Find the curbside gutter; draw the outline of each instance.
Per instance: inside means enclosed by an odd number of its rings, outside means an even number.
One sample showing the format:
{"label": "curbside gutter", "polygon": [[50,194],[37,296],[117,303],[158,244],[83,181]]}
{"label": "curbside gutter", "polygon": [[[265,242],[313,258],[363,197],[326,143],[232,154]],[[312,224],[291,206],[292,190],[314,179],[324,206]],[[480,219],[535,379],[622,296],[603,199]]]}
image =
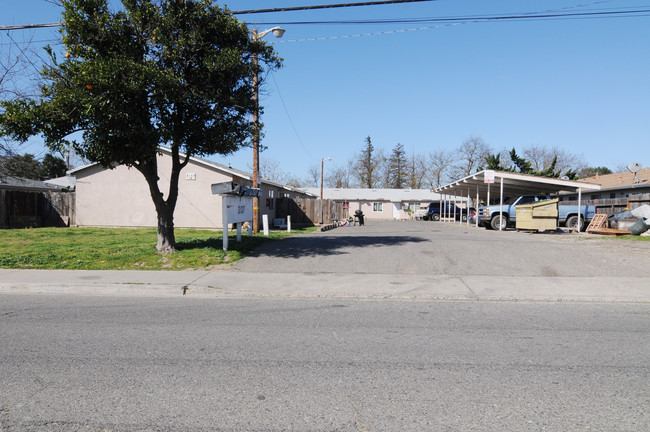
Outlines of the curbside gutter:
{"label": "curbside gutter", "polygon": [[164,297],[196,297],[226,299],[326,299],[416,301],[516,301],[539,302],[617,302],[650,303],[650,278],[626,277],[549,277],[430,275],[310,273],[251,273],[235,271],[81,271],[59,270],[0,270],[0,294],[56,294]]}

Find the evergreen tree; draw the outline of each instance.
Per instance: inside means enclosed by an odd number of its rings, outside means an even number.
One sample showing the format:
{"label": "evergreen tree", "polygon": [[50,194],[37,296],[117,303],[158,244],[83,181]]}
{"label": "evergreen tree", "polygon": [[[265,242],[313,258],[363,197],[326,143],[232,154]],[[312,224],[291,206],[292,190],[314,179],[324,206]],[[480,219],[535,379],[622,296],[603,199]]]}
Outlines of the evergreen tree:
{"label": "evergreen tree", "polygon": [[365,145],[361,152],[355,165],[355,175],[359,181],[360,187],[363,188],[372,188],[376,187],[377,181],[377,171],[380,165],[380,161],[375,153],[375,149],[371,141],[370,135],[365,140]]}
{"label": "evergreen tree", "polygon": [[500,157],[500,153],[496,153],[498,154],[492,154],[488,155],[485,159],[485,168],[483,169],[492,170],[502,171],[506,170],[501,164]]}
{"label": "evergreen tree", "polygon": [[513,171],[518,172],[524,174],[532,174],[532,166],[530,162],[525,159],[518,156],[514,147],[510,152],[510,157],[514,165]]}
{"label": "evergreen tree", "polygon": [[388,188],[402,189],[406,187],[408,183],[407,168],[407,162],[406,153],[402,144],[398,143],[393,149],[390,157],[388,161]]}

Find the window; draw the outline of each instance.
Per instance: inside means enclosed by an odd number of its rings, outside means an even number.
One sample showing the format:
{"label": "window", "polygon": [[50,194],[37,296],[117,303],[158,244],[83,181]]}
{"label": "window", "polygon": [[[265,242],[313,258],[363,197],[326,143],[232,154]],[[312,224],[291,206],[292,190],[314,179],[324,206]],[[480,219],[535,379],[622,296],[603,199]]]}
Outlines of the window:
{"label": "window", "polygon": [[382,212],[383,210],[383,203],[379,202],[377,203],[373,203],[373,212]]}

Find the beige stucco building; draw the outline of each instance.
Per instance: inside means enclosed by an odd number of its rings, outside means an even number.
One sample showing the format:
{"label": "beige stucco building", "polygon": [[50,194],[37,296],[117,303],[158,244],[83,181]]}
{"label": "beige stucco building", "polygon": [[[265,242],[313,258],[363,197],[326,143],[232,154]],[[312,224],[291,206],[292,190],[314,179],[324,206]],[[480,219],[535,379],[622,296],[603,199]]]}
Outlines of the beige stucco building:
{"label": "beige stucco building", "polygon": [[[140,172],[135,169],[123,165],[107,170],[96,163],[72,170],[69,174],[76,178],[76,226],[134,227],[157,227],[157,218],[155,209],[146,180]],[[238,184],[252,185],[252,174],[199,158],[192,157],[186,167],[182,170],[179,182],[179,195],[174,216],[174,226],[180,228],[222,229],[221,196],[211,194],[211,184],[231,181]],[[262,193],[260,200],[260,220],[266,213],[271,220],[274,216],[274,198],[288,197],[293,198],[304,198],[313,196],[297,189],[264,179],[259,182]],[[170,149],[161,148],[158,162],[161,191],[166,195],[168,188],[172,162]]]}
{"label": "beige stucco building", "polygon": [[[397,220],[412,219],[418,211],[426,209],[429,203],[441,200],[441,195],[428,189],[374,189],[352,188],[323,188],[323,198],[344,203],[349,210],[349,215],[353,215],[357,209],[364,213],[366,219],[385,220]],[[314,188],[304,189],[311,194],[319,194],[321,190]]]}

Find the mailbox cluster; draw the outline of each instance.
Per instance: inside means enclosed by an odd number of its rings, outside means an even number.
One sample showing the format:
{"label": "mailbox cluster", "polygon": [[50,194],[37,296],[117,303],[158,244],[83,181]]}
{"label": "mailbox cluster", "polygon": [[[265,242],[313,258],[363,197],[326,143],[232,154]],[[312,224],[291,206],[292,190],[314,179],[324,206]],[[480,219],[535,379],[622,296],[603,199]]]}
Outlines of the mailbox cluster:
{"label": "mailbox cluster", "polygon": [[253,188],[249,186],[245,185],[239,185],[231,181],[230,182],[226,182],[211,184],[212,194],[227,195],[238,196],[257,197],[261,197],[261,189],[257,188]]}
{"label": "mailbox cluster", "polygon": [[233,182],[224,182],[211,185],[212,194],[220,195],[222,200],[223,247],[224,250],[228,250],[228,225],[235,224],[237,228],[237,241],[241,241],[241,233],[243,223],[248,222],[248,236],[252,235],[253,207],[253,198],[261,196],[261,189],[257,188],[252,188],[246,185],[239,185]]}

